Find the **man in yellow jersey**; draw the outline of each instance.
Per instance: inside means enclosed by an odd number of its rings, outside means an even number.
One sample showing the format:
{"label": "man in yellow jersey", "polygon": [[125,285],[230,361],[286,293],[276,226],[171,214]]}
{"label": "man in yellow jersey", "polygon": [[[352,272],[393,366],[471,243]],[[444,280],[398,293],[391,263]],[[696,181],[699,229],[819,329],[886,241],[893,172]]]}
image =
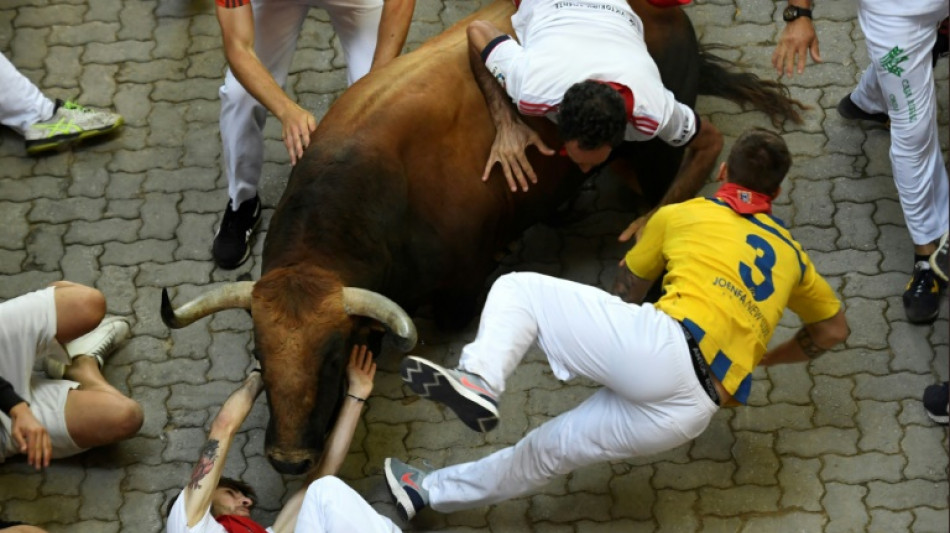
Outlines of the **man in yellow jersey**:
{"label": "man in yellow jersey", "polygon": [[[554,477],[592,463],[655,454],[686,443],[703,432],[720,405],[748,400],[752,372],[756,366],[811,360],[846,339],[849,332],[839,300],[786,229],[770,214],[772,202],[791,163],[787,147],[781,137],[764,130],[752,130],[740,136],[718,174],[724,184],[713,198],[700,198],[660,208],[646,225],[640,239],[621,265],[614,296],[597,288],[532,273],[514,273],[499,278],[488,295],[476,340],[464,347],[458,369],[444,369],[424,359],[410,356],[402,362],[402,376],[416,393],[447,404],[471,429],[489,431],[498,423],[497,397],[504,391],[506,380],[535,340],[546,354],[555,376],[563,381],[579,374],[604,386],[575,408],[536,428],[515,445],[477,461],[429,471],[387,458],[385,465],[386,479],[400,513],[409,519],[425,505],[443,513],[490,504],[528,493]],[[791,339],[768,352],[765,348],[786,306],[796,312],[806,325]],[[650,285],[664,270],[663,295],[656,304],[640,304]]]}

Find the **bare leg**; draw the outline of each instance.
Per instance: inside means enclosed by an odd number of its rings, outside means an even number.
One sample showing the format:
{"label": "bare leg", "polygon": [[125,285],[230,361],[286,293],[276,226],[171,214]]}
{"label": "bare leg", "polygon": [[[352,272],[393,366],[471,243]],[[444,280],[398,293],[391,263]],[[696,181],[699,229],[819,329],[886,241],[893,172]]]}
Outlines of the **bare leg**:
{"label": "bare leg", "polygon": [[94,329],[101,321],[105,315],[106,307],[105,297],[99,290],[75,283],[64,281],[59,281],[49,284],[57,288],[54,293],[57,319],[57,331],[56,338],[60,343],[64,344]]}
{"label": "bare leg", "polygon": [[68,432],[78,446],[88,448],[108,444],[129,438],[137,433],[143,422],[143,411],[138,403],[124,395],[105,380],[101,373],[96,360],[92,357],[82,356],[75,358],[63,377],[80,383],[80,387],[68,393],[65,409],[65,415]]}

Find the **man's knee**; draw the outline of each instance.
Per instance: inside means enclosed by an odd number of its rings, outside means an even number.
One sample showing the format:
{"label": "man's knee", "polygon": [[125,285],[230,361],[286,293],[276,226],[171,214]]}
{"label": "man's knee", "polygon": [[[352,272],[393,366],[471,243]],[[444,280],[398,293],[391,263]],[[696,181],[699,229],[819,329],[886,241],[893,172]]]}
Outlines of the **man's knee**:
{"label": "man's knee", "polygon": [[106,312],[106,299],[102,292],[97,289],[83,285],[67,282],[56,282],[50,285],[55,287],[54,296],[57,313],[58,330],[57,339],[61,334],[71,338],[60,338],[61,341],[68,341],[96,328],[104,317]]}
{"label": "man's knee", "polygon": [[7,528],[0,529],[0,533],[48,533],[47,531],[38,527],[26,525],[18,525]]}
{"label": "man's knee", "polygon": [[121,441],[132,437],[138,433],[142,426],[144,421],[144,413],[141,405],[137,402],[129,398],[123,397],[117,403],[115,410],[115,441]]}

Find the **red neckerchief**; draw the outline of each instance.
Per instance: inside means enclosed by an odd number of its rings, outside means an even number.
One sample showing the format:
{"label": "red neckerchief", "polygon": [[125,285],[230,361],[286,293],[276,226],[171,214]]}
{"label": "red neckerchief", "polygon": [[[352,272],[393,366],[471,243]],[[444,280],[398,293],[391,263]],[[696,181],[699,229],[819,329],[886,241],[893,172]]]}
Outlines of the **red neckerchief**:
{"label": "red neckerchief", "polygon": [[718,199],[722,200],[738,213],[743,214],[749,214],[764,213],[771,214],[771,208],[772,198],[768,195],[747,189],[736,184],[727,182],[722,185],[714,195]]}
{"label": "red neckerchief", "polygon": [[222,515],[215,518],[216,521],[224,527],[224,529],[230,533],[267,533],[265,528],[258,524],[248,517],[232,515]]}

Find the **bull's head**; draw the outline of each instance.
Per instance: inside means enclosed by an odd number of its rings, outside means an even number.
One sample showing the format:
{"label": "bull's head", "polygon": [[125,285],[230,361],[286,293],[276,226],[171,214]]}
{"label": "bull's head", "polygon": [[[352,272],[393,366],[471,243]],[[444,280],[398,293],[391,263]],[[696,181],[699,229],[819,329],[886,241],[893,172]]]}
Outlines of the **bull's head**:
{"label": "bull's head", "polygon": [[274,468],[283,473],[301,474],[316,464],[323,449],[325,437],[335,421],[338,406],[344,393],[345,371],[354,321],[364,317],[377,321],[395,335],[397,348],[407,352],[416,344],[417,334],[411,319],[397,304],[380,294],[363,289],[343,286],[337,278],[308,269],[305,275],[293,268],[278,268],[267,273],[257,282],[237,282],[209,292],[176,309],[172,309],[167,293],[163,290],[162,317],[168,327],[179,328],[216,311],[231,308],[250,308],[254,320],[255,342],[262,367],[270,414],[265,440],[265,452]]}

